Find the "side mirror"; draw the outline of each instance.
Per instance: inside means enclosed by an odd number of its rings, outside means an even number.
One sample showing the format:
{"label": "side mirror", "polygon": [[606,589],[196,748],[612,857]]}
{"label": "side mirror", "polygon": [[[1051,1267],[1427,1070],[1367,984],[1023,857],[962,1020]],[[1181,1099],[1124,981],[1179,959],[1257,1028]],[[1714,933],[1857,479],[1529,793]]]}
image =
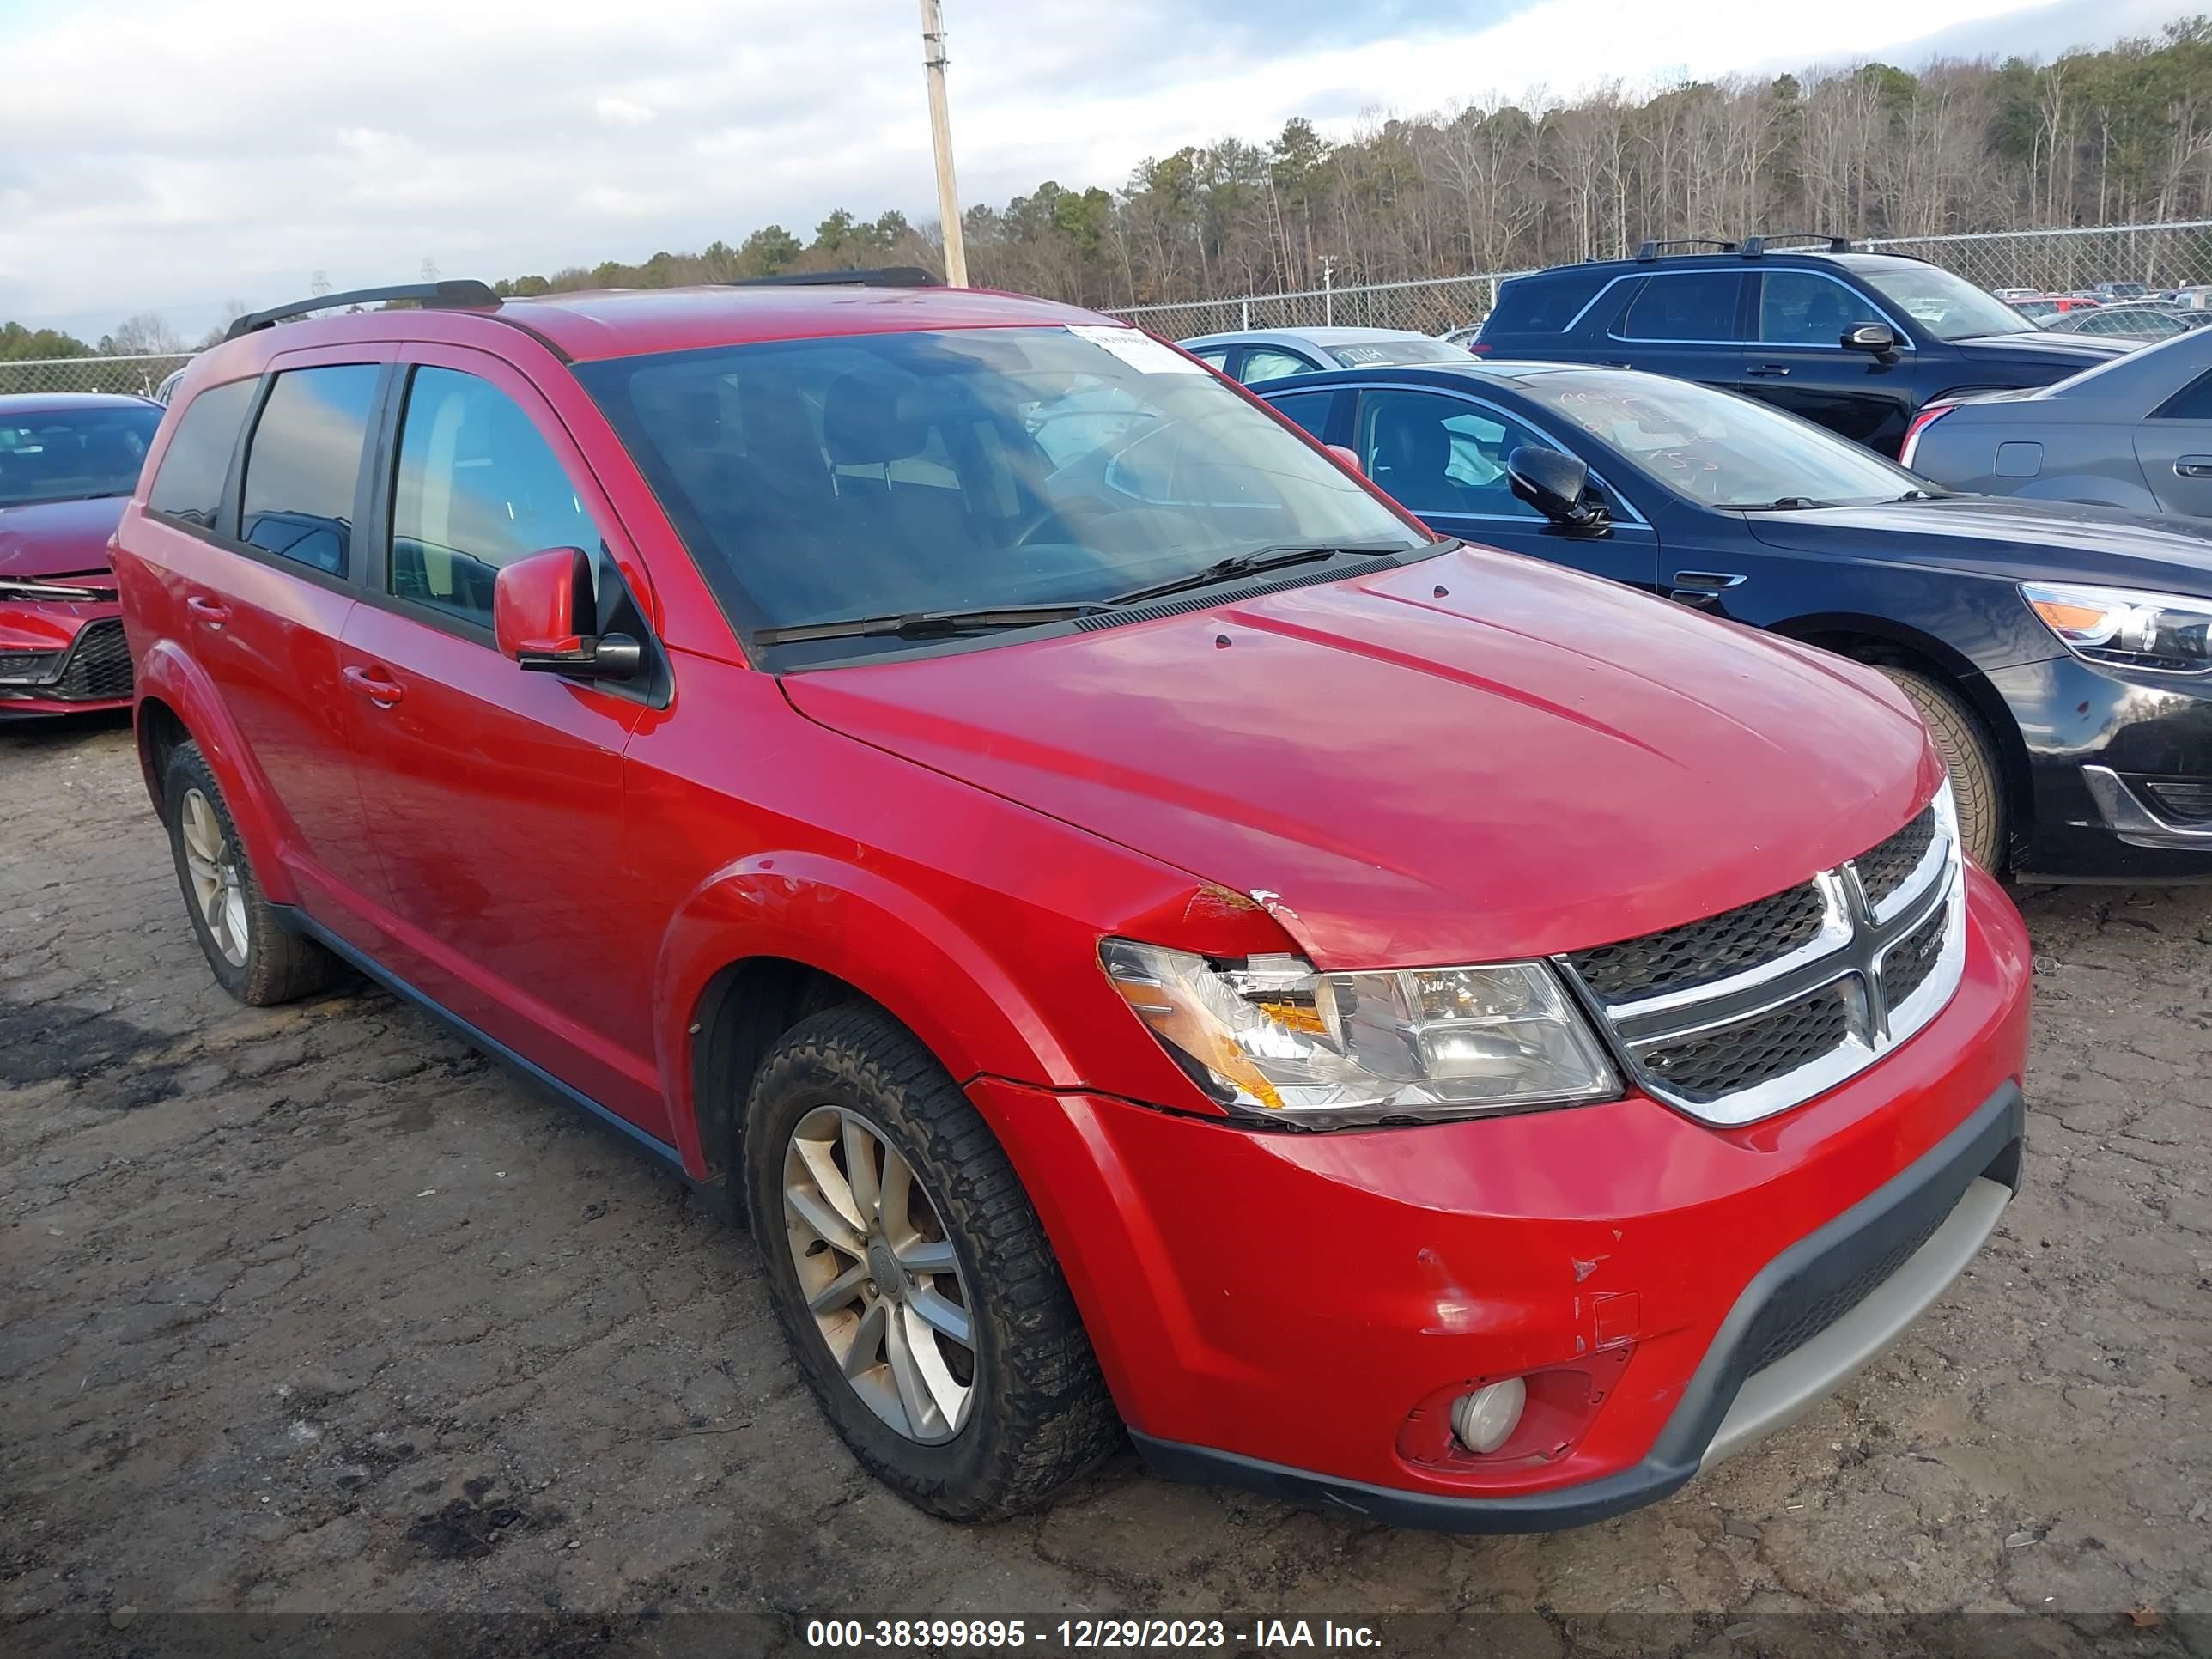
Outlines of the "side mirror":
{"label": "side mirror", "polygon": [[639,641],[624,635],[598,635],[579,633],[580,618],[588,626],[593,610],[591,557],[580,549],[569,547],[544,550],[500,569],[494,581],[493,623],[497,649],[523,669],[593,679],[628,679],[642,667],[644,652]]}
{"label": "side mirror", "polygon": [[1593,528],[1607,522],[1605,510],[1584,500],[1589,477],[1588,465],[1577,457],[1546,447],[1523,446],[1512,450],[1507,458],[1506,469],[1512,493],[1555,523],[1577,528]]}
{"label": "side mirror", "polygon": [[1364,470],[1357,452],[1349,447],[1339,444],[1329,444],[1325,447],[1343,466],[1354,474],[1364,475]]}
{"label": "side mirror", "polygon": [[1880,323],[1862,323],[1844,331],[1839,337],[1839,343],[1844,349],[1863,352],[1887,360],[1897,356],[1898,343],[1894,332],[1887,325]]}

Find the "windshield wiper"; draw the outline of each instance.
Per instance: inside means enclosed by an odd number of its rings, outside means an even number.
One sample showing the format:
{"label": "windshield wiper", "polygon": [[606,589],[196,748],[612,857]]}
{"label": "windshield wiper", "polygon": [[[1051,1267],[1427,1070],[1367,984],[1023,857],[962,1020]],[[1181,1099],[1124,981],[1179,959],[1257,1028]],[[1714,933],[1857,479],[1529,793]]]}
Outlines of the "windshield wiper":
{"label": "windshield wiper", "polygon": [[1762,503],[1729,503],[1724,510],[1751,512],[1827,508],[1841,505],[1839,503],[1799,496],[1786,496]]}
{"label": "windshield wiper", "polygon": [[756,629],[751,637],[755,645],[768,646],[848,638],[877,637],[925,639],[1046,624],[1114,609],[1110,603],[1073,603],[1000,606],[961,611],[896,613],[820,623]]}
{"label": "windshield wiper", "polygon": [[[1131,590],[1114,596],[1110,604],[1120,605],[1198,588],[1265,571],[1356,554],[1376,554],[1413,550],[1376,545],[1362,546],[1307,545],[1263,549],[1225,557],[1189,574]],[[1447,538],[1428,545],[1437,551],[1456,544]]]}

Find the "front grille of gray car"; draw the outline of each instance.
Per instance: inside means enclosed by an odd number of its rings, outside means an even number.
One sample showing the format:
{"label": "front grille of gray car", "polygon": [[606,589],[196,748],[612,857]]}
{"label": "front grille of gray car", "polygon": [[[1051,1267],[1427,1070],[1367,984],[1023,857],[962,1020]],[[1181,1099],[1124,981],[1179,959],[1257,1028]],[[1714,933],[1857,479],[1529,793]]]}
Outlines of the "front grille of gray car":
{"label": "front grille of gray car", "polygon": [[1959,848],[1932,807],[1862,855],[1786,891],[1694,923],[1559,957],[1553,960],[1601,1020],[1632,1079],[1650,1095],[1704,1121],[1722,1125],[1748,1123],[1793,1108],[1850,1079],[1922,1028],[1950,999],[1964,973],[1965,883]]}

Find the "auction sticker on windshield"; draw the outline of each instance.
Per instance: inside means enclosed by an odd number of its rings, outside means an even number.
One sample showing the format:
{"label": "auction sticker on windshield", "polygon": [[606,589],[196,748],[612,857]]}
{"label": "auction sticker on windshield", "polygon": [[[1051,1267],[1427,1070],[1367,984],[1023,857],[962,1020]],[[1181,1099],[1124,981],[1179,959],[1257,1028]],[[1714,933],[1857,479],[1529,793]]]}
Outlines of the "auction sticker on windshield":
{"label": "auction sticker on windshield", "polygon": [[1069,333],[1105,349],[1141,372],[1208,374],[1206,365],[1176,351],[1133,327],[1073,325],[1068,327]]}

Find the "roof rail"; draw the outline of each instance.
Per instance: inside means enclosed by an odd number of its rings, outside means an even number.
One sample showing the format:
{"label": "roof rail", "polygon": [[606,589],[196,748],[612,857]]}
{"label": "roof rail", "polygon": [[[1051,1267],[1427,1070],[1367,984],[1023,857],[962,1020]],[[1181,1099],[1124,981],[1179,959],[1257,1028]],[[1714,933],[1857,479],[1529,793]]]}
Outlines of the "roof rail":
{"label": "roof rail", "polygon": [[403,300],[416,301],[428,308],[497,307],[501,300],[489,285],[471,278],[393,285],[320,295],[241,316],[230,324],[224,338],[234,339],[285,320],[324,310],[376,301]]}
{"label": "roof rail", "polygon": [[792,273],[733,280],[720,285],[734,287],[757,286],[817,286],[855,285],[911,288],[942,286],[940,279],[923,268],[914,266],[896,266],[888,268]]}
{"label": "roof rail", "polygon": [[1647,263],[1656,260],[1667,250],[1679,248],[1711,247],[1725,253],[1737,252],[1738,245],[1735,241],[1707,238],[1683,238],[1662,240],[1647,240],[1641,244],[1635,257],[1637,263]]}
{"label": "roof rail", "polygon": [[1796,243],[1814,242],[1822,244],[1825,252],[1838,254],[1853,252],[1853,246],[1850,239],[1823,233],[1777,233],[1746,237],[1741,249],[1743,258],[1756,259],[1781,242]]}

